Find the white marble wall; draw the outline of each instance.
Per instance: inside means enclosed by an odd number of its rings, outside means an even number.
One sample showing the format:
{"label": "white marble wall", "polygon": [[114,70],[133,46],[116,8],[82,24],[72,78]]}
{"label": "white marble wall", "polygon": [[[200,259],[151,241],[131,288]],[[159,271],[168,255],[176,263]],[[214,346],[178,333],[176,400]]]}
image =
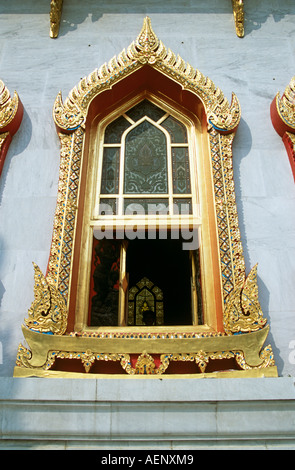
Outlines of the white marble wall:
{"label": "white marble wall", "polygon": [[295,0],[246,0],[245,5],[245,38],[236,37],[230,0],[202,0],[138,1],[116,0],[108,2],[65,0],[59,37],[55,40],[49,38],[49,0],[15,0],[0,4],[0,77],[12,93],[17,89],[25,109],[23,122],[10,147],[0,181],[0,339],[2,346],[0,361],[0,376],[12,376],[18,344],[22,340],[21,325],[33,298],[33,260],[45,271],[49,253],[57,189],[59,161],[59,144],[52,118],[52,106],[59,89],[64,97],[79,80],[129,45],[141,29],[143,16],[150,15],[155,32],[164,44],[211,78],[230,100],[233,90],[239,98],[242,108],[242,119],[234,144],[234,164],[237,200],[247,271],[258,261],[259,289],[261,305],[271,327],[269,341],[273,347],[280,376],[295,375],[295,365],[290,362],[290,342],[295,339],[295,293],[294,282],[295,260],[295,187],[285,149],[281,140],[272,127],[269,111],[270,104],[276,93],[283,90],[295,73]]}
{"label": "white marble wall", "polygon": [[[125,450],[127,455],[134,456],[132,450],[170,451],[173,456],[183,449],[188,457],[191,451],[204,450],[295,450],[294,409],[295,397],[294,378],[234,379],[219,380],[215,379],[168,379],[132,378],[128,379],[83,379],[20,379],[2,378],[0,382],[0,427],[1,431],[0,450],[101,450],[95,455],[97,463],[104,463],[99,459],[108,453],[103,451],[111,451]],[[194,451],[194,465],[198,459],[198,454]],[[141,459],[143,455],[137,454],[136,458]]]}

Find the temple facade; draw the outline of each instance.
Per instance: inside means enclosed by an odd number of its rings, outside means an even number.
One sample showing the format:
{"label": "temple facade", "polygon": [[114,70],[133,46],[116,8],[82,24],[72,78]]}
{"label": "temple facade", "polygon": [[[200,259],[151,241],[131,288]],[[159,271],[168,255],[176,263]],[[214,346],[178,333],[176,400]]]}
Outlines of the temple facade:
{"label": "temple facade", "polygon": [[44,0],[38,3],[31,1],[0,5],[0,345],[1,449],[195,450],[200,449],[294,449],[295,297],[293,286],[295,247],[295,64],[294,41],[295,7],[292,1],[217,0],[213,2],[111,2]]}

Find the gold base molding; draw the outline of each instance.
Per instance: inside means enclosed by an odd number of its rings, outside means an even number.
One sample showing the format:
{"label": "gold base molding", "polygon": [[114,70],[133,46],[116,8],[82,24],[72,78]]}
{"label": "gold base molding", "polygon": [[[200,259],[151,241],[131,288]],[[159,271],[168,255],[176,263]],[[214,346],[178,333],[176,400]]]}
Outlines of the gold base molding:
{"label": "gold base molding", "polygon": [[[182,378],[180,379],[188,378],[192,379],[211,378],[265,378],[278,377],[277,369],[276,365],[265,369],[224,371],[213,372],[209,373],[189,374],[180,374],[154,375],[136,375],[112,374],[88,374],[86,379],[139,379],[171,379]],[[85,379],[85,374],[76,372],[68,372],[47,370],[25,369],[21,367],[15,367],[14,372],[14,377],[19,378],[31,377],[50,378],[64,378]]]}
{"label": "gold base molding", "polygon": [[[118,338],[104,338],[73,336],[69,335],[63,336],[48,335],[35,332],[23,326],[23,334],[29,346],[29,350],[20,344],[18,351],[14,376],[29,376],[34,375],[47,377],[55,363],[57,359],[80,360],[86,372],[80,376],[92,376],[91,369],[96,361],[111,362],[119,362],[122,369],[122,374],[157,376],[164,374],[172,362],[194,362],[197,366],[196,373],[187,375],[195,377],[205,373],[209,362],[219,361],[225,359],[233,359],[236,366],[235,370],[230,370],[231,376],[235,376],[242,371],[255,373],[245,376],[277,376],[271,345],[262,348],[270,327],[254,332],[229,336],[216,336],[193,338],[188,334],[188,338],[177,338],[165,335],[152,339],[139,338],[130,332]],[[67,376],[73,372],[57,371],[57,376]],[[145,351],[138,353],[146,346],[149,352]],[[132,364],[132,355],[136,357]],[[212,373],[219,375],[220,371]],[[75,372],[73,377],[78,377]],[[158,361],[154,360],[157,355]],[[102,374],[93,374],[99,376]]]}

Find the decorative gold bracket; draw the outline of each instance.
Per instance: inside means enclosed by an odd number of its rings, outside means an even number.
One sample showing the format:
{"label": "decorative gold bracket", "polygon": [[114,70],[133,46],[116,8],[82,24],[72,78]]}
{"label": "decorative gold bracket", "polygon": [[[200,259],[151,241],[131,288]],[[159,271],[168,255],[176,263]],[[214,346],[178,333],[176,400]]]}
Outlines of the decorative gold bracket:
{"label": "decorative gold bracket", "polygon": [[50,37],[53,38],[57,38],[58,34],[59,34],[59,30],[62,12],[63,0],[51,0],[50,9]]}
{"label": "decorative gold bracket", "polygon": [[244,37],[244,5],[243,0],[232,0],[232,4],[234,17],[236,32],[237,36],[241,38]]}

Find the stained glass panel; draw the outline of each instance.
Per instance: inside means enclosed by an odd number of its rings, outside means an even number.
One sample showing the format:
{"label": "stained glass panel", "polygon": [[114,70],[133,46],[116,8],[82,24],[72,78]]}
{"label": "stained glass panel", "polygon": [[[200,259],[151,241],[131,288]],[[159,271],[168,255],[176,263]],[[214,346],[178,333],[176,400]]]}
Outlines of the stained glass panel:
{"label": "stained glass panel", "polygon": [[166,138],[163,132],[148,121],[144,121],[129,132],[126,137],[125,156],[125,171],[124,192],[128,194],[131,193],[168,193],[167,156]]}
{"label": "stained glass panel", "polygon": [[173,207],[174,215],[188,215],[192,214],[192,200],[189,198],[174,198],[173,201]]}
{"label": "stained glass panel", "polygon": [[147,116],[149,117],[156,122],[163,116],[164,116],[165,112],[149,101],[147,100],[143,100],[138,104],[128,111],[126,114],[135,122],[142,118],[142,117]]}
{"label": "stained glass panel", "polygon": [[169,214],[169,206],[168,199],[153,199],[132,199],[126,198],[128,199],[124,199],[124,211],[125,215],[162,215]]}
{"label": "stained glass panel", "polygon": [[121,143],[121,138],[123,133],[130,125],[130,123],[122,116],[112,122],[106,127],[105,132],[105,141],[103,141],[107,144],[117,143]]}
{"label": "stained glass panel", "polygon": [[188,148],[184,147],[172,147],[172,162],[173,184],[173,192],[176,194],[187,194],[191,192],[190,177],[189,165]]}
{"label": "stained glass panel", "polygon": [[187,134],[186,127],[180,122],[170,115],[167,119],[165,119],[161,125],[169,132],[171,138],[171,142],[174,143],[187,143]]}
{"label": "stained glass panel", "polygon": [[99,215],[116,215],[117,213],[117,199],[113,198],[102,198],[100,199],[99,208]]}
{"label": "stained glass panel", "polygon": [[104,147],[103,160],[102,172],[101,185],[101,194],[118,194],[119,174],[120,148],[115,147]]}

